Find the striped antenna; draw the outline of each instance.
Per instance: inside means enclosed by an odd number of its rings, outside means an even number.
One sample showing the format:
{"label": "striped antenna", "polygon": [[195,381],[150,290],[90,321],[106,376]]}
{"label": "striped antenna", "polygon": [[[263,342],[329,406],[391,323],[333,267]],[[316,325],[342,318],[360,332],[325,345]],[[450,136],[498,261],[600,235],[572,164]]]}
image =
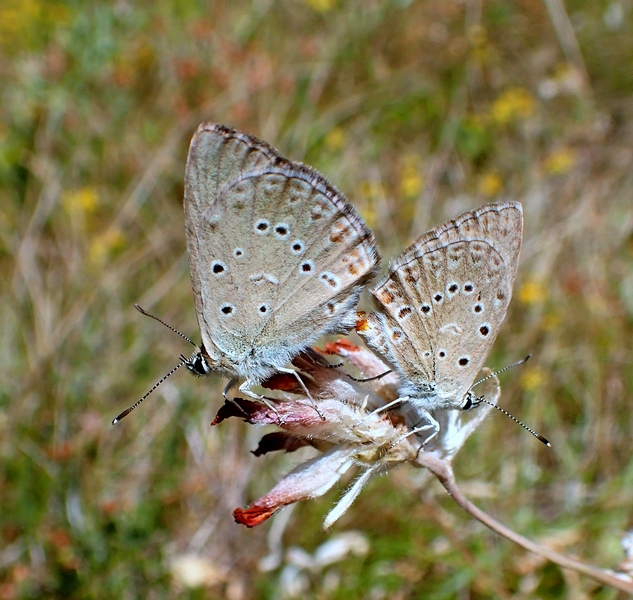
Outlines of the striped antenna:
{"label": "striped antenna", "polygon": [[[173,368],[164,376],[142,397],[134,404],[122,412],[112,420],[112,426],[119,422],[136,408],[169,377],[183,365],[187,364],[188,360],[187,358],[181,355],[181,362]],[[159,318],[147,312],[138,304],[134,304],[134,307],[142,314],[155,320],[181,337],[192,345],[197,348],[196,344],[181,332],[166,323]]]}
{"label": "striped antenna", "polygon": [[[551,447],[551,443],[546,438],[539,434],[509,413],[495,404],[487,400],[483,397],[476,397],[473,402],[473,407],[483,402],[495,408],[501,412],[529,432],[546,446]],[[474,384],[471,389],[493,377],[507,370],[526,363],[531,358],[531,354],[524,358],[497,371],[491,373]]]}
{"label": "striped antenna", "polygon": [[180,359],[183,361],[173,368],[164,376],[142,397],[134,404],[125,410],[112,420],[112,425],[114,425],[120,421],[130,413],[136,408],[170,376],[182,366],[185,364],[185,360]]}

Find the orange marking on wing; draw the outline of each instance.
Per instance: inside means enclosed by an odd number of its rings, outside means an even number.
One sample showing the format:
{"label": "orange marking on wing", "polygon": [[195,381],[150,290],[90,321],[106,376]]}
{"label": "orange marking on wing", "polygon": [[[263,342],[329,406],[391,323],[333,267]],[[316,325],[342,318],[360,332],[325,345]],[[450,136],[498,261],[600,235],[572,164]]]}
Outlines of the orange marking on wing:
{"label": "orange marking on wing", "polygon": [[359,311],[361,312],[357,312],[357,318],[355,326],[355,330],[358,332],[361,331],[365,331],[369,329],[368,319],[365,312]]}

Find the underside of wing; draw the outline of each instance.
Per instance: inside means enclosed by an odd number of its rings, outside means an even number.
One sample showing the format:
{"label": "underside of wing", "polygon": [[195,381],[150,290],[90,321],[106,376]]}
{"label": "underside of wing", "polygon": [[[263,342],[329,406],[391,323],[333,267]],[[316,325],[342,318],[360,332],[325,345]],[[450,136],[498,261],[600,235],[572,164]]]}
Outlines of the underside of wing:
{"label": "underside of wing", "polygon": [[214,123],[203,123],[198,128],[191,141],[186,167],[184,208],[187,249],[190,263],[190,270],[196,311],[204,343],[212,353],[212,344],[207,333],[208,329],[204,321],[204,304],[202,296],[202,287],[208,265],[203,265],[204,247],[199,236],[204,220],[204,213],[216,202],[219,191],[223,185],[239,176],[242,171],[273,164],[282,158],[273,148],[251,136]]}
{"label": "underside of wing", "polygon": [[200,129],[193,140],[188,163],[185,208],[187,212],[187,239],[199,322],[205,345],[212,344],[222,353],[259,352],[277,356],[281,362],[322,334],[351,326],[357,297],[363,284],[375,271],[378,259],[373,237],[353,208],[340,193],[315,171],[306,166],[286,160],[269,146],[245,134],[208,126]]}
{"label": "underside of wing", "polygon": [[511,273],[516,274],[522,240],[523,222],[523,213],[521,203],[512,201],[506,201],[484,205],[472,211],[467,212],[452,220],[446,222],[425,233],[416,240],[394,260],[390,264],[390,274],[436,248],[441,248],[454,241],[480,241],[489,242],[495,249]]}
{"label": "underside of wing", "polygon": [[387,276],[372,292],[381,307],[373,321],[375,330],[381,332],[380,343],[388,346],[387,358],[399,368],[408,384],[420,393],[434,393],[457,404],[474,381],[488,354],[507,311],[518,264],[522,229],[521,206],[517,203],[503,203],[484,206],[437,227],[419,238],[394,261]]}

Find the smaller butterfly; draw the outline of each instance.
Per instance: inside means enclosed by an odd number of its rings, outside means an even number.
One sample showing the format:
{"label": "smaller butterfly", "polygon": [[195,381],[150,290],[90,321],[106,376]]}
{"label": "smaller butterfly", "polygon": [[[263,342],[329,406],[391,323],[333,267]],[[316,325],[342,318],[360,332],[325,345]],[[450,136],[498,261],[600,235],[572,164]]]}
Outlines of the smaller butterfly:
{"label": "smaller butterfly", "polygon": [[518,266],[522,237],[523,220],[521,203],[504,202],[485,205],[438,226],[421,236],[391,263],[388,275],[371,290],[379,308],[362,320],[357,328],[359,335],[401,375],[403,382],[399,390],[400,402],[408,402],[418,417],[428,423],[416,430],[433,430],[425,443],[437,435],[440,425],[431,412],[446,409],[470,409],[480,401],[471,390],[476,377],[483,365],[506,315]]}

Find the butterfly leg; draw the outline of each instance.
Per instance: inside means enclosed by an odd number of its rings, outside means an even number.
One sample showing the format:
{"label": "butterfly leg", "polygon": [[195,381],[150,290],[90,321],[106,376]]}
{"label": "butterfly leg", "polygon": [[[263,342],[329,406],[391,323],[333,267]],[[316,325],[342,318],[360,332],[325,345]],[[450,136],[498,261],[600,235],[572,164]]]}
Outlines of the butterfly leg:
{"label": "butterfly leg", "polygon": [[[303,380],[301,376],[297,370],[290,368],[283,367],[278,369],[278,371],[286,374],[294,376],[310,401],[320,418],[324,421],[326,420],[325,417],[318,407],[316,403],[312,397]],[[310,379],[314,380],[308,373],[303,374]]]}
{"label": "butterfly leg", "polygon": [[[344,372],[343,374],[350,379],[356,382],[363,383],[369,382],[380,379],[393,372],[390,370],[386,370],[386,371],[378,375],[366,378],[358,378]],[[342,361],[336,364],[328,364],[323,366],[330,369],[334,368],[339,369],[345,365],[345,361]]]}
{"label": "butterfly leg", "polygon": [[[392,372],[392,370],[388,370],[378,375],[366,378],[358,378],[353,376],[348,373],[344,373],[345,376],[354,381],[361,383],[365,383],[381,379]],[[332,364],[324,365],[328,368],[334,368],[338,369],[344,366],[346,362],[342,361],[336,364]]]}
{"label": "butterfly leg", "polygon": [[363,418],[357,423],[352,427],[357,427],[365,423],[368,419],[397,405],[408,401],[410,397],[404,396],[406,397],[400,397],[374,410]]}
{"label": "butterfly leg", "polygon": [[[252,381],[246,380],[239,386],[238,391],[246,396],[259,402],[263,402],[267,407],[275,413],[279,421],[280,426],[285,422],[282,417],[275,407],[264,397],[251,391],[250,386],[254,385]],[[246,416],[247,414],[244,410],[235,400],[227,395],[229,390],[233,387],[238,380],[236,378],[232,378],[226,385],[222,393],[225,400],[235,404]]]}
{"label": "butterfly leg", "polygon": [[427,425],[414,427],[411,433],[416,434],[421,431],[424,431],[430,429],[434,430],[429,437],[427,437],[422,444],[423,447],[428,444],[431,440],[437,436],[440,430],[440,426],[438,421],[433,417],[429,411],[422,409],[418,408],[419,415],[430,423]]}
{"label": "butterfly leg", "polygon": [[422,443],[420,450],[431,440],[438,435],[440,428],[438,421],[427,411],[419,408],[418,410],[422,417],[426,419],[430,423],[423,425],[415,426],[412,430],[395,440],[389,447],[393,447],[408,437],[430,429],[434,430]]}
{"label": "butterfly leg", "polygon": [[228,391],[234,386],[237,381],[237,378],[232,378],[226,385],[222,392],[223,397],[225,402],[229,402],[235,405],[243,414],[247,416],[246,411],[237,403],[235,399],[228,396]]}

